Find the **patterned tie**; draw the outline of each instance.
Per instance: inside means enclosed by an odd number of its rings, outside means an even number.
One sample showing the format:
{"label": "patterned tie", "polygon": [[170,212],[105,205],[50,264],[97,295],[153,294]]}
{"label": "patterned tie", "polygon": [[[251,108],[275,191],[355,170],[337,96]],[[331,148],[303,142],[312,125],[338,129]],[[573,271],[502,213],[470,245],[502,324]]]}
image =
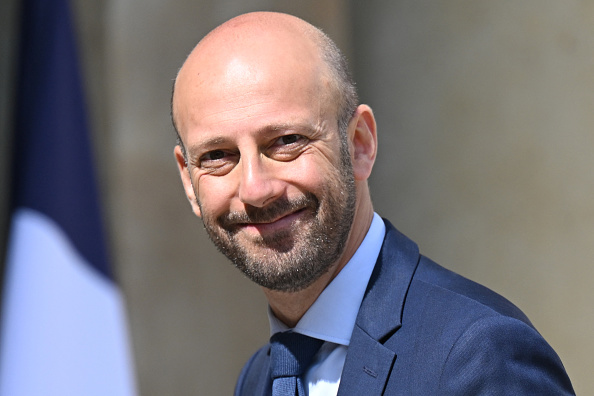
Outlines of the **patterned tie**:
{"label": "patterned tie", "polygon": [[301,377],[311,362],[315,354],[323,343],[323,341],[297,333],[291,332],[275,333],[270,339],[271,345],[271,361],[273,385],[272,390],[272,396],[306,396],[305,389]]}

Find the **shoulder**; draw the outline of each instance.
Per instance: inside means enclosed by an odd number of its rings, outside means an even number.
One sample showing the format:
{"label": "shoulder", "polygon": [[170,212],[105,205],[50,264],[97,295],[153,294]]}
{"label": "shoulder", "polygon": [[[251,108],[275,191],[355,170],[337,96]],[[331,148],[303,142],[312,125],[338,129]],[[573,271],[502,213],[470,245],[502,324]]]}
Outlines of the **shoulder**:
{"label": "shoulder", "polygon": [[266,345],[258,350],[245,364],[238,378],[235,389],[234,396],[250,396],[256,394],[264,394],[262,390],[266,388],[267,382],[270,377],[268,372],[269,368],[269,358],[270,346]]}
{"label": "shoulder", "polygon": [[439,299],[440,303],[448,306],[452,310],[460,309],[459,314],[463,316],[484,315],[493,315],[514,318],[532,327],[531,323],[525,314],[511,302],[499,294],[479,284],[453,272],[437,264],[428,258],[421,256],[411,286],[412,290],[419,289],[424,295]]}
{"label": "shoulder", "polygon": [[462,332],[450,348],[439,379],[439,389],[448,394],[454,394],[462,389],[468,394],[480,394],[495,386],[506,394],[574,394],[571,383],[558,356],[536,330],[522,321],[509,316],[493,315],[478,319]]}
{"label": "shoulder", "polygon": [[[524,394],[530,390],[539,394],[573,394],[572,386],[561,361],[555,352],[537,331],[523,312],[507,299],[485,287],[444,268],[426,258],[421,257],[408,291],[403,313],[401,335],[406,337],[404,349],[411,352],[412,366],[423,367],[432,366],[431,375],[440,392],[447,394],[478,394],[496,390],[511,394]],[[418,354],[424,355],[423,359],[416,361]]]}

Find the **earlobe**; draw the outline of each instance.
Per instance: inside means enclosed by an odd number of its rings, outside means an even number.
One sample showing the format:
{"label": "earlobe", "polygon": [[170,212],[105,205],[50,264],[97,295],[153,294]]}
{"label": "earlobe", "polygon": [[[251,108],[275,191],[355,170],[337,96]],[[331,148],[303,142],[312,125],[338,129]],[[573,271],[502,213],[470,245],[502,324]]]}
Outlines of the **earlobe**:
{"label": "earlobe", "polygon": [[349,126],[349,132],[350,142],[352,146],[352,156],[353,168],[355,180],[360,181],[367,180],[371,173],[375,160],[377,152],[377,135],[376,122],[371,108],[367,105],[363,105],[358,106]]}
{"label": "earlobe", "polygon": [[186,196],[192,207],[193,212],[199,217],[201,217],[201,213],[200,208],[198,204],[197,199],[188,168],[187,162],[183,154],[180,146],[176,145],[174,149],[174,155],[178,168]]}

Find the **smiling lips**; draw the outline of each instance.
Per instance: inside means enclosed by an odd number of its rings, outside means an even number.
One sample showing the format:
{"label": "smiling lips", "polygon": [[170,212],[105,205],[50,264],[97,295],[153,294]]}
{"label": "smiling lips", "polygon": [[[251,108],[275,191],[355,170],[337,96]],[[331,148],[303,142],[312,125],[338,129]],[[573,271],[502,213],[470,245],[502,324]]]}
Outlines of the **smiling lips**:
{"label": "smiling lips", "polygon": [[295,224],[309,215],[315,217],[319,207],[319,202],[316,196],[311,193],[307,192],[302,195],[290,200],[285,197],[280,198],[267,206],[262,208],[250,206],[246,206],[243,211],[228,212],[217,218],[217,223],[230,234],[234,234],[240,231],[244,231],[255,238],[266,236],[273,236],[278,233],[290,231]]}
{"label": "smiling lips", "polygon": [[305,209],[304,208],[294,211],[282,216],[274,220],[270,221],[263,222],[243,223],[238,224],[239,227],[249,233],[256,232],[261,235],[262,234],[268,234],[277,232],[291,227],[296,220],[303,216]]}

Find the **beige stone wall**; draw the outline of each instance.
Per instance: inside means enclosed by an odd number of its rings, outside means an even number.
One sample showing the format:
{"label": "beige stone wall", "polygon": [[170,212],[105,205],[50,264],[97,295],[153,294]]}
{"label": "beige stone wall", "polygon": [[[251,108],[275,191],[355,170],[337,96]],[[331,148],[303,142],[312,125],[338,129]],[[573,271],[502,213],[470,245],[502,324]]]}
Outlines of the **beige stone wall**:
{"label": "beige stone wall", "polygon": [[438,2],[424,1],[372,2],[372,10],[358,6],[354,37],[363,37],[363,42],[356,40],[356,63],[362,93],[376,111],[380,128],[380,154],[372,184],[376,208],[421,244],[421,251],[446,266],[500,292],[522,308],[562,358],[579,394],[594,394],[594,339],[589,331],[594,325],[594,136],[594,3],[587,1],[549,1],[497,2],[485,1]]}
{"label": "beige stone wall", "polygon": [[115,0],[95,3],[76,0],[85,47],[86,68],[100,157],[114,259],[127,300],[141,395],[230,395],[238,370],[256,346],[267,340],[265,302],[258,289],[231,267],[209,243],[199,220],[194,218],[182,190],[172,156],[173,134],[168,115],[171,83],[180,64],[198,39],[214,26],[236,14],[251,10],[274,9],[292,12],[322,26],[352,58],[362,97],[374,108],[379,122],[380,154],[371,183],[376,209],[419,243],[423,252],[437,261],[504,294],[522,308],[561,356],[579,394],[594,394],[594,342],[589,332],[594,326],[594,264],[594,131],[594,3],[586,0],[468,1],[439,2],[423,0],[350,2],[338,0],[296,2],[284,1]]}

